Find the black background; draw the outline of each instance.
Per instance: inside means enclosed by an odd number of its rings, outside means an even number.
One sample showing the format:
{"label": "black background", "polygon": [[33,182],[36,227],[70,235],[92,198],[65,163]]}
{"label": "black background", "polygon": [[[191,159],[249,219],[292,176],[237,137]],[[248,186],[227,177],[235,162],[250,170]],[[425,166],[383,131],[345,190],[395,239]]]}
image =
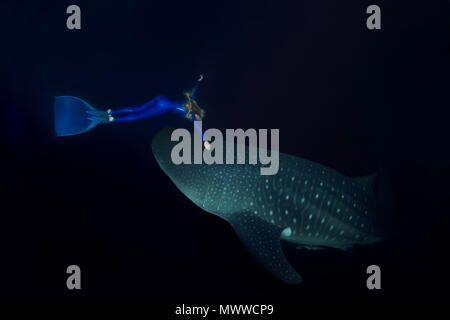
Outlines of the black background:
{"label": "black background", "polygon": [[[308,299],[339,299],[448,298],[449,170],[449,76],[449,1],[290,1],[160,1],[17,1],[1,5],[1,82],[2,146],[1,267],[0,296],[10,298],[131,298],[150,299],[168,311],[176,303],[245,301],[294,303]],[[101,126],[79,136],[56,138],[53,129],[53,96],[58,95],[79,96],[100,109],[140,105],[157,95],[180,99],[183,91],[190,89],[199,73],[206,75],[198,94],[198,103],[208,111],[203,126],[218,128],[280,128],[280,151],[322,163],[351,176],[371,174],[381,165],[391,178],[396,201],[396,213],[391,226],[395,233],[390,240],[349,253],[337,251],[298,251],[285,244],[286,254],[306,281],[300,286],[287,286],[271,278],[251,257],[226,222],[199,209],[177,190],[156,164],[150,149],[151,138],[163,125],[188,126],[186,121],[167,115],[130,123]],[[367,291],[365,270],[372,263],[382,267],[382,291]],[[66,290],[66,268],[75,263],[82,269],[82,291]],[[73,31],[66,29],[66,7],[72,3],[81,6],[82,30]],[[366,7],[377,3],[382,9],[382,29],[371,31],[366,28]]]}

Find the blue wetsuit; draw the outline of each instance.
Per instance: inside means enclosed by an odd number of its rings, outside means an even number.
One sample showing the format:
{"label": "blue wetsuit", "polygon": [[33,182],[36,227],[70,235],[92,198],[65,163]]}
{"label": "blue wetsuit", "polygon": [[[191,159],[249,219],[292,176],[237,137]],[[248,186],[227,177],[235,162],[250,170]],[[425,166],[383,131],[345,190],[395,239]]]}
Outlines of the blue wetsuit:
{"label": "blue wetsuit", "polygon": [[[186,101],[173,101],[163,96],[158,96],[144,104],[138,107],[130,107],[114,110],[100,111],[93,107],[85,101],[79,98],[71,96],[56,96],[54,106],[54,117],[56,136],[76,135],[87,131],[101,123],[133,121],[162,114],[172,112],[183,117],[188,117],[189,109],[185,107]],[[195,85],[190,98],[194,100],[200,78]],[[192,119],[195,117],[190,115]]]}

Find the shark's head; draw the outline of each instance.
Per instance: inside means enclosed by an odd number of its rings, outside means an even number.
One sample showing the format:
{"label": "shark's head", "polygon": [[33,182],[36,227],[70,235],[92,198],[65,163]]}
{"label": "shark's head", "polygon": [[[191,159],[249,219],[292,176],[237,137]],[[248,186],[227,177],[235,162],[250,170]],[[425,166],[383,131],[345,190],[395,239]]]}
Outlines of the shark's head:
{"label": "shark's head", "polygon": [[[205,193],[208,187],[208,166],[203,164],[175,164],[172,160],[172,149],[180,142],[171,140],[172,132],[175,130],[172,128],[164,128],[157,133],[152,142],[152,151],[158,164],[161,168],[180,190],[184,194],[192,201],[196,204],[204,208],[205,206]],[[193,159],[193,154],[191,154],[191,159]]]}
{"label": "shark's head", "polygon": [[256,203],[254,197],[259,183],[267,180],[260,178],[260,168],[254,165],[192,164],[175,164],[172,158],[172,153],[181,142],[171,140],[174,129],[164,128],[152,140],[152,151],[160,167],[169,177],[173,181],[177,188],[199,207],[228,221],[241,239],[264,267],[276,277],[288,283],[297,284],[301,282],[302,278],[290,264],[284,255],[281,246],[280,237],[283,231],[274,224],[266,222],[258,216],[256,211],[248,209]]}

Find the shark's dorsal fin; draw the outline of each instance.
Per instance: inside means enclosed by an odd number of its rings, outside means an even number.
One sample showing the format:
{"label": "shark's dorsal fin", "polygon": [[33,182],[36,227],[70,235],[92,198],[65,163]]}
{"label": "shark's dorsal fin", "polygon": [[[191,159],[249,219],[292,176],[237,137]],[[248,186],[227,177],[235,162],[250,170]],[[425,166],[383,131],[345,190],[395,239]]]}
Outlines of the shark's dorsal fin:
{"label": "shark's dorsal fin", "polygon": [[232,226],[241,240],[258,262],[275,277],[289,284],[298,284],[302,282],[302,278],[290,264],[286,258],[282,249],[280,236],[282,231],[281,228],[266,222],[250,212],[246,211],[242,212],[237,212],[231,215],[227,220]]}

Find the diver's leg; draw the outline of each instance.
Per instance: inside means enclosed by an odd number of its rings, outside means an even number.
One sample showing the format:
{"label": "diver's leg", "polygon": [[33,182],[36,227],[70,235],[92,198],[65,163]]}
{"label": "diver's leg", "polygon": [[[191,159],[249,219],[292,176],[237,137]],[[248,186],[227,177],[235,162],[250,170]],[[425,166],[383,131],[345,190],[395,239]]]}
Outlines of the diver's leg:
{"label": "diver's leg", "polygon": [[158,96],[153,99],[138,107],[128,107],[117,110],[110,110],[109,108],[109,114],[114,117],[122,114],[134,113],[138,113],[143,112],[154,107],[154,106],[158,104],[158,102],[166,98],[162,96]]}
{"label": "diver's leg", "polygon": [[132,121],[157,115],[165,113],[172,110],[177,107],[181,107],[181,103],[174,102],[169,100],[163,96],[159,96],[137,108],[135,108],[136,112],[128,113],[121,115],[117,116],[117,117],[113,115],[113,121]]}
{"label": "diver's leg", "polygon": [[128,113],[132,113],[136,112],[136,108],[130,107],[126,107],[128,108],[124,108],[117,110],[108,109],[107,111],[110,115],[115,116],[122,114]]}

